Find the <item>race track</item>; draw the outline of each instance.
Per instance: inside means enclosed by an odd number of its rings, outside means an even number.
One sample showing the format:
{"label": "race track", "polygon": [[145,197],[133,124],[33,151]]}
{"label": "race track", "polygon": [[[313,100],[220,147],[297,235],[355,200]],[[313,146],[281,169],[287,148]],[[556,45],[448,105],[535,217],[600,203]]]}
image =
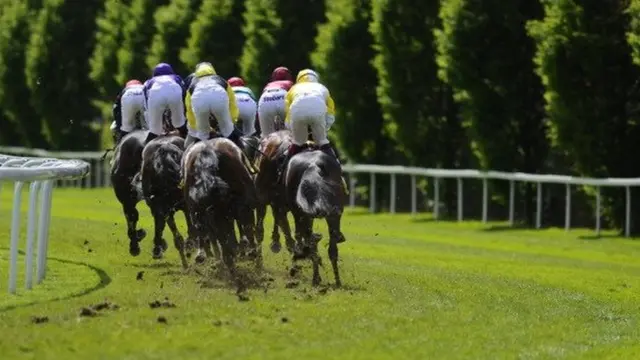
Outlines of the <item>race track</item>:
{"label": "race track", "polygon": [[[267,238],[263,247],[267,273],[256,277],[247,298],[239,298],[228,284],[203,265],[183,273],[175,249],[170,246],[165,260],[151,260],[151,236],[142,241],[142,254],[135,259],[129,255],[123,216],[111,190],[56,190],[54,197],[49,268],[46,281],[29,292],[23,290],[24,278],[20,273],[18,295],[7,295],[7,280],[10,191],[3,191],[0,197],[0,319],[0,351],[2,358],[217,359],[371,359],[626,358],[640,357],[640,243],[611,236],[594,239],[590,230],[574,230],[568,234],[561,230],[512,230],[493,223],[491,228],[477,223],[435,223],[428,216],[370,215],[362,211],[348,212],[342,219],[347,242],[340,245],[341,267],[345,289],[338,290],[325,286],[312,289],[308,262],[297,281],[289,279],[287,253],[271,254]],[[322,270],[323,282],[333,282],[324,239],[319,245],[325,266]],[[140,203],[142,226],[151,234],[151,218],[145,204]],[[80,315],[82,308],[108,301],[104,309]],[[33,316],[48,317],[45,323],[34,323]],[[316,227],[326,235],[324,223],[317,222]],[[177,219],[184,231],[184,217],[180,214]],[[269,218],[265,233],[270,234],[271,222]],[[171,245],[168,228],[164,234]]]}

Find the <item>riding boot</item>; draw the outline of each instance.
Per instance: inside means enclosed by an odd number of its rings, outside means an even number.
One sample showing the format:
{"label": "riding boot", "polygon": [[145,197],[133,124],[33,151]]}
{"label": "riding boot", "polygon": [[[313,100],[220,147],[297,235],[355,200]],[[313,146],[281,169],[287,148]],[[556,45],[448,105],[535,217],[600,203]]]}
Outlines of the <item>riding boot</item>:
{"label": "riding boot", "polygon": [[240,130],[234,127],[232,132],[227,138],[233,142],[241,149],[244,147],[241,141],[242,133]]}
{"label": "riding boot", "polygon": [[346,181],[342,172],[342,168],[340,160],[337,155],[334,148],[331,143],[328,143],[319,147],[320,150],[329,155],[335,158],[340,166],[341,170],[341,174],[342,184],[345,191],[345,194],[349,195],[349,190]]}
{"label": "riding boot", "polygon": [[291,158],[302,150],[302,146],[291,143],[288,148],[284,153],[281,161],[278,167],[278,173],[277,182],[280,183],[286,167]]}
{"label": "riding boot", "polygon": [[147,138],[145,140],[144,145],[148,144],[149,142],[158,137],[158,135],[154,134],[151,132],[149,132]]}
{"label": "riding boot", "polygon": [[183,138],[184,139],[186,139],[188,132],[187,124],[186,123],[182,126],[177,128],[178,132],[179,132],[179,136]]}

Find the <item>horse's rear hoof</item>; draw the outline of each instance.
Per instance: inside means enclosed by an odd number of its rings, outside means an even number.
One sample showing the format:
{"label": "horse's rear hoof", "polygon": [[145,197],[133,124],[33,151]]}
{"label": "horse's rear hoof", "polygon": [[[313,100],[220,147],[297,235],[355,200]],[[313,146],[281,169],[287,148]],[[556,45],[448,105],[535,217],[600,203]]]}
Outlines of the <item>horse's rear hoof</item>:
{"label": "horse's rear hoof", "polygon": [[311,240],[315,241],[316,243],[321,241],[323,237],[322,234],[317,233],[313,233],[311,237]]}
{"label": "horse's rear hoof", "polygon": [[158,260],[163,258],[163,251],[164,253],[163,248],[155,246],[152,252],[152,258]]}
{"label": "horse's rear hoof", "polygon": [[135,235],[136,241],[140,241],[144,239],[146,236],[146,231],[143,229],[137,229]]}
{"label": "horse's rear hoof", "polygon": [[280,242],[275,242],[275,241],[270,244],[270,248],[273,253],[279,253],[281,250],[282,246]]}
{"label": "horse's rear hoof", "polygon": [[138,244],[136,243],[131,243],[130,246],[129,251],[130,255],[134,256],[135,257],[139,255],[141,251],[141,250]]}
{"label": "horse's rear hoof", "polygon": [[342,243],[346,241],[346,239],[343,233],[340,233],[336,242],[337,244]]}

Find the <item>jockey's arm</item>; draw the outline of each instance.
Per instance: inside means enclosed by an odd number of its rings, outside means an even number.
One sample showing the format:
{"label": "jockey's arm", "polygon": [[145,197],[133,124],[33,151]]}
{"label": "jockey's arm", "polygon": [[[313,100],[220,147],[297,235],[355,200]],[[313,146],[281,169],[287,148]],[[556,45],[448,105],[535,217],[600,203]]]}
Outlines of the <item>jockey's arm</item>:
{"label": "jockey's arm", "polygon": [[239,116],[239,110],[237,106],[236,100],[235,93],[232,88],[232,87],[227,84],[226,89],[228,95],[229,101],[229,108],[233,123],[235,124],[236,123]]}
{"label": "jockey's arm", "polygon": [[294,86],[290,88],[285,97],[285,124],[289,125],[290,121],[290,107],[292,103],[293,97],[294,97],[295,85]]}
{"label": "jockey's arm", "polygon": [[335,121],[335,103],[328,90],[327,89],[326,95],[327,113],[326,118],[327,130],[329,130]]}

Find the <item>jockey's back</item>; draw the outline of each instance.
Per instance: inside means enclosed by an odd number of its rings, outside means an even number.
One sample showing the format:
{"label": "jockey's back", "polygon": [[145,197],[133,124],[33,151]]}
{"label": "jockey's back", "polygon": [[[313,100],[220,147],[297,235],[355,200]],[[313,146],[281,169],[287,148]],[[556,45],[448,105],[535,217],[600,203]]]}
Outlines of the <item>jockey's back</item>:
{"label": "jockey's back", "polygon": [[276,80],[278,81],[274,81],[270,82],[264,87],[263,92],[267,90],[274,89],[282,89],[286,91],[290,91],[288,90],[293,86],[293,82],[292,81],[284,80]]}
{"label": "jockey's back", "polygon": [[243,94],[247,95],[252,99],[255,101],[256,99],[254,94],[251,89],[245,86],[233,86],[232,88],[235,94]]}

